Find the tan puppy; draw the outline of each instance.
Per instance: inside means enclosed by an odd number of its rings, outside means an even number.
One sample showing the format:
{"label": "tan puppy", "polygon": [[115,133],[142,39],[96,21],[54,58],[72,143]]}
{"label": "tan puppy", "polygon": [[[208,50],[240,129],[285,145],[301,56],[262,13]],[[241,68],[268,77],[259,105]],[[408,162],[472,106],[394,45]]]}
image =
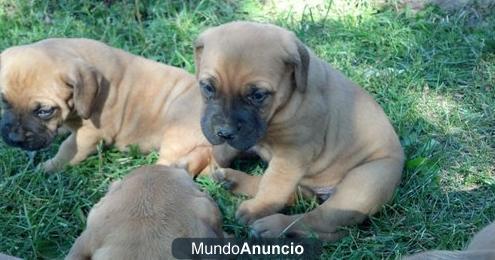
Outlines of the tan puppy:
{"label": "tan puppy", "polygon": [[473,259],[482,260],[491,260],[495,259],[495,222],[493,222],[475,235],[468,246],[464,251],[449,251],[437,250],[420,253],[405,258],[403,259],[410,260],[419,260],[423,259],[425,260],[429,259],[462,260],[469,260]]}
{"label": "tan puppy", "polygon": [[87,228],[76,241],[66,259],[172,259],[171,246],[173,239],[181,237],[195,238],[216,237],[223,237],[221,226],[221,215],[216,205],[209,196],[199,190],[196,185],[184,170],[162,166],[146,166],[134,170],[121,181],[117,181],[111,185],[108,192],[90,211],[87,222]]}
{"label": "tan puppy", "polygon": [[0,125],[3,139],[7,144],[29,150],[37,150],[48,146],[56,135],[59,128],[63,126],[70,129],[72,133],[63,143],[55,157],[42,164],[46,171],[57,170],[67,164],[77,164],[95,151],[98,143],[102,141],[109,145],[113,145],[122,150],[132,144],[138,145],[143,152],[161,148],[159,164],[177,163],[193,172],[198,172],[208,164],[211,147],[201,133],[199,122],[201,110],[201,97],[194,77],[183,70],[139,57],[96,41],[87,39],[49,39],[32,44],[9,48],[2,52],[0,58],[0,86],[4,109]]}
{"label": "tan puppy", "polygon": [[[198,78],[205,102],[201,123],[203,132],[213,145],[226,144],[238,150],[252,149],[270,164],[262,177],[249,175],[230,169],[221,170],[215,173],[215,178],[229,183],[235,192],[244,193],[254,197],[240,204],[236,216],[242,222],[252,224],[252,228],[260,235],[266,237],[276,237],[283,233],[298,236],[307,236],[314,232],[322,239],[335,240],[342,236],[337,227],[362,222],[366,216],[376,213],[391,197],[400,180],[404,158],[403,152],[396,134],[385,114],[372,97],[322,60],[317,57],[290,32],[277,26],[248,22],[233,22],[206,30],[197,40],[195,52]],[[275,213],[282,209],[292,197],[298,185],[328,200],[314,210],[306,214],[289,216]]]}

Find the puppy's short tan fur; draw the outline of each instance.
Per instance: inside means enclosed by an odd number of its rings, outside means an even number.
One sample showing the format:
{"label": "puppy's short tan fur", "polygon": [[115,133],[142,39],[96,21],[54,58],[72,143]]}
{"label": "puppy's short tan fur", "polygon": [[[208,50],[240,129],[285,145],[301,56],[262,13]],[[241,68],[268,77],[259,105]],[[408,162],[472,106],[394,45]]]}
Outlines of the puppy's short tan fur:
{"label": "puppy's short tan fur", "polygon": [[[217,179],[231,184],[235,192],[244,193],[253,197],[241,204],[236,213],[237,218],[250,225],[260,236],[275,237],[284,233],[299,236],[307,236],[315,232],[322,239],[335,240],[341,237],[338,227],[361,222],[369,215],[376,213],[392,196],[401,178],[404,156],[399,140],[384,112],[371,96],[324,61],[315,56],[293,33],[273,25],[248,22],[233,22],[206,30],[197,38],[195,51],[198,81],[202,84],[205,103],[202,121],[202,128],[209,141],[216,145],[228,145],[242,150],[250,147],[269,163],[263,176],[253,176],[230,169],[223,169],[214,174]],[[291,199],[298,186],[329,199],[315,209],[303,215],[287,215],[277,214]]]}
{"label": "puppy's short tan fur", "polygon": [[209,196],[199,190],[197,186],[183,169],[171,168],[164,166],[144,166],[133,171],[122,180],[116,182],[111,185],[108,192],[90,211],[87,222],[87,228],[76,241],[66,259],[172,259],[171,246],[173,239],[180,237],[198,238],[213,237],[223,237],[221,226],[221,215],[216,205]]}
{"label": "puppy's short tan fur", "polygon": [[464,251],[453,251],[437,250],[420,253],[404,258],[406,260],[432,260],[436,259],[455,260],[468,260],[472,259],[483,260],[491,260],[495,259],[495,222],[484,228],[473,237],[471,241],[467,247]]}
{"label": "puppy's short tan fur", "polygon": [[[119,149],[125,149],[129,145],[138,145],[143,152],[161,148],[159,164],[179,164],[194,172],[199,172],[208,163],[210,146],[201,133],[199,123],[201,99],[194,77],[183,70],[146,59],[89,39],[48,39],[31,44],[9,48],[2,52],[0,58],[0,85],[4,106],[2,126],[2,135],[7,143],[29,150],[35,150],[48,146],[60,127],[65,126],[73,133],[64,141],[55,157],[44,163],[43,168],[48,171],[57,170],[67,164],[77,164],[95,151],[98,143],[102,141],[109,145],[114,145]],[[50,108],[54,108],[53,114],[48,114]],[[39,111],[44,108],[47,112]]]}

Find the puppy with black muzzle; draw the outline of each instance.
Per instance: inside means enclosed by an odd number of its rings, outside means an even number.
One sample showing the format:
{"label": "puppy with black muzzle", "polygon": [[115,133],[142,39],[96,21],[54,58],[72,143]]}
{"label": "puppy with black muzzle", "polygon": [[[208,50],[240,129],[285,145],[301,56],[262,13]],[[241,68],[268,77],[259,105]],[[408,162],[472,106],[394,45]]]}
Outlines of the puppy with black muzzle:
{"label": "puppy with black muzzle", "polygon": [[[241,203],[235,215],[241,222],[250,224],[254,231],[262,237],[276,237],[283,234],[302,237],[317,234],[321,239],[335,240],[343,236],[338,227],[362,222],[366,217],[375,213],[391,198],[401,178],[404,156],[399,140],[392,126],[381,108],[372,97],[324,61],[315,56],[293,33],[273,25],[248,22],[233,22],[206,30],[198,37],[195,46],[196,72],[204,103],[201,125],[203,133],[214,147],[227,145],[236,151],[253,150],[269,163],[263,176],[253,176],[231,169],[220,169],[213,174],[216,179],[228,183],[234,192],[248,195],[253,198]],[[291,215],[275,214],[292,200],[294,192],[299,188],[317,195],[326,201],[314,210],[302,215]]]}
{"label": "puppy with black muzzle", "polygon": [[75,242],[66,259],[165,259],[173,259],[171,248],[174,238],[223,238],[223,232],[221,226],[221,215],[214,201],[206,194],[201,191],[183,169],[173,168],[162,166],[144,166],[132,171],[123,180],[114,182],[107,193],[91,210],[88,216],[86,229]]}
{"label": "puppy with black muzzle", "polygon": [[469,260],[473,259],[480,260],[491,260],[495,259],[495,222],[484,228],[475,235],[465,250],[461,251],[456,251],[436,250],[420,253],[405,257],[404,260]]}
{"label": "puppy with black muzzle", "polygon": [[200,129],[201,97],[193,76],[181,69],[159,63],[116,49],[97,41],[86,39],[48,39],[32,44],[12,47],[3,51],[0,56],[0,86],[3,110],[0,126],[3,139],[9,145],[32,151],[41,149],[50,145],[61,126],[69,129],[72,133],[61,145],[55,157],[43,163],[42,168],[46,171],[57,171],[67,164],[77,164],[95,151],[98,143],[102,141],[123,151],[130,145],[138,145],[142,153],[160,149],[159,164],[178,165],[186,168],[194,175],[209,165],[211,146],[203,136]]}

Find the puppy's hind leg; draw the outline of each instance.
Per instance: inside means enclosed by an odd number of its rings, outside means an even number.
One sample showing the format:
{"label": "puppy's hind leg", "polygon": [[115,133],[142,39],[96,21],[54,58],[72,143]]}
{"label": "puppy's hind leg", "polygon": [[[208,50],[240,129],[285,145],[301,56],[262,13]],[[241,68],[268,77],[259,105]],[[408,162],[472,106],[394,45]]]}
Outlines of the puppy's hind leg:
{"label": "puppy's hind leg", "polygon": [[211,147],[207,146],[198,146],[191,151],[187,154],[177,159],[172,163],[168,162],[160,156],[160,158],[157,164],[167,165],[170,166],[182,168],[186,169],[190,176],[194,178],[201,173],[208,170],[207,168],[211,163]]}
{"label": "puppy's hind leg", "polygon": [[191,130],[186,127],[177,126],[175,127],[171,127],[163,133],[162,140],[160,146],[159,156],[157,164],[162,165],[172,166],[179,167],[184,167],[188,165],[179,165],[184,157],[191,153],[202,144],[201,139],[197,136],[201,136],[201,132]]}
{"label": "puppy's hind leg", "polygon": [[57,153],[53,158],[46,161],[40,167],[46,172],[51,172],[59,170],[63,168],[66,164],[74,165],[80,162],[96,151],[96,147],[99,141],[100,141],[100,137],[95,129],[82,127],[76,131],[71,134],[61,145]]}
{"label": "puppy's hind leg", "polygon": [[278,237],[281,233],[298,237],[306,237],[316,234],[321,239],[330,241],[334,241],[339,239],[346,234],[338,230],[339,227],[356,224],[362,222],[366,217],[375,213],[392,197],[394,191],[400,180],[403,164],[402,159],[388,157],[371,161],[352,169],[336,187],[336,192],[330,198],[317,208],[305,214],[292,215],[290,216],[279,214],[272,215],[258,220],[253,223],[252,227],[257,235],[264,237]]}
{"label": "puppy's hind leg", "polygon": [[212,178],[216,181],[222,184],[225,188],[230,190],[236,194],[246,195],[251,198],[255,196],[258,191],[258,188],[261,180],[261,176],[250,175],[241,171],[236,170],[229,168],[221,168],[216,170],[212,174]]}

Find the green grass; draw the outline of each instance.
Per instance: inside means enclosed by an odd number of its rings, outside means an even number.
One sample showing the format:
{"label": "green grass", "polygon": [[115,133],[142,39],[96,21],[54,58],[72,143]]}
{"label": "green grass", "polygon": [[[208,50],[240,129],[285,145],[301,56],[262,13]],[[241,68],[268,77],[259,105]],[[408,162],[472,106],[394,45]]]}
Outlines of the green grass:
{"label": "green grass", "polygon": [[[350,235],[338,242],[325,245],[324,258],[393,258],[427,249],[461,249],[475,232],[495,218],[495,12],[488,10],[475,19],[466,11],[447,13],[431,7],[413,15],[409,10],[397,11],[393,8],[374,6],[371,0],[331,1],[318,5],[292,7],[282,1],[217,1],[115,1],[110,7],[98,1],[18,1],[0,0],[0,50],[13,45],[28,43],[49,37],[85,37],[92,38],[143,56],[194,71],[192,41],[205,28],[238,19],[272,22],[291,29],[320,56],[338,68],[372,94],[388,114],[400,137],[408,158],[402,181],[394,199],[372,218],[359,226],[349,227]],[[56,174],[44,174],[35,170],[24,151],[10,148],[0,141],[0,251],[25,258],[62,258],[84,227],[87,213],[91,207],[104,193],[109,183],[137,166],[154,163],[158,154],[142,155],[135,151],[124,153],[111,149],[102,149],[81,164]],[[224,227],[227,232],[243,237],[247,235],[246,228],[235,222],[234,212],[242,198],[234,197],[210,180],[202,178],[198,181],[218,202],[224,216]],[[55,155],[57,144],[48,150],[38,153],[34,159],[34,164]],[[262,166],[255,163],[238,162],[240,168],[260,174]],[[303,201],[288,211],[301,212],[313,207],[315,203]]]}

